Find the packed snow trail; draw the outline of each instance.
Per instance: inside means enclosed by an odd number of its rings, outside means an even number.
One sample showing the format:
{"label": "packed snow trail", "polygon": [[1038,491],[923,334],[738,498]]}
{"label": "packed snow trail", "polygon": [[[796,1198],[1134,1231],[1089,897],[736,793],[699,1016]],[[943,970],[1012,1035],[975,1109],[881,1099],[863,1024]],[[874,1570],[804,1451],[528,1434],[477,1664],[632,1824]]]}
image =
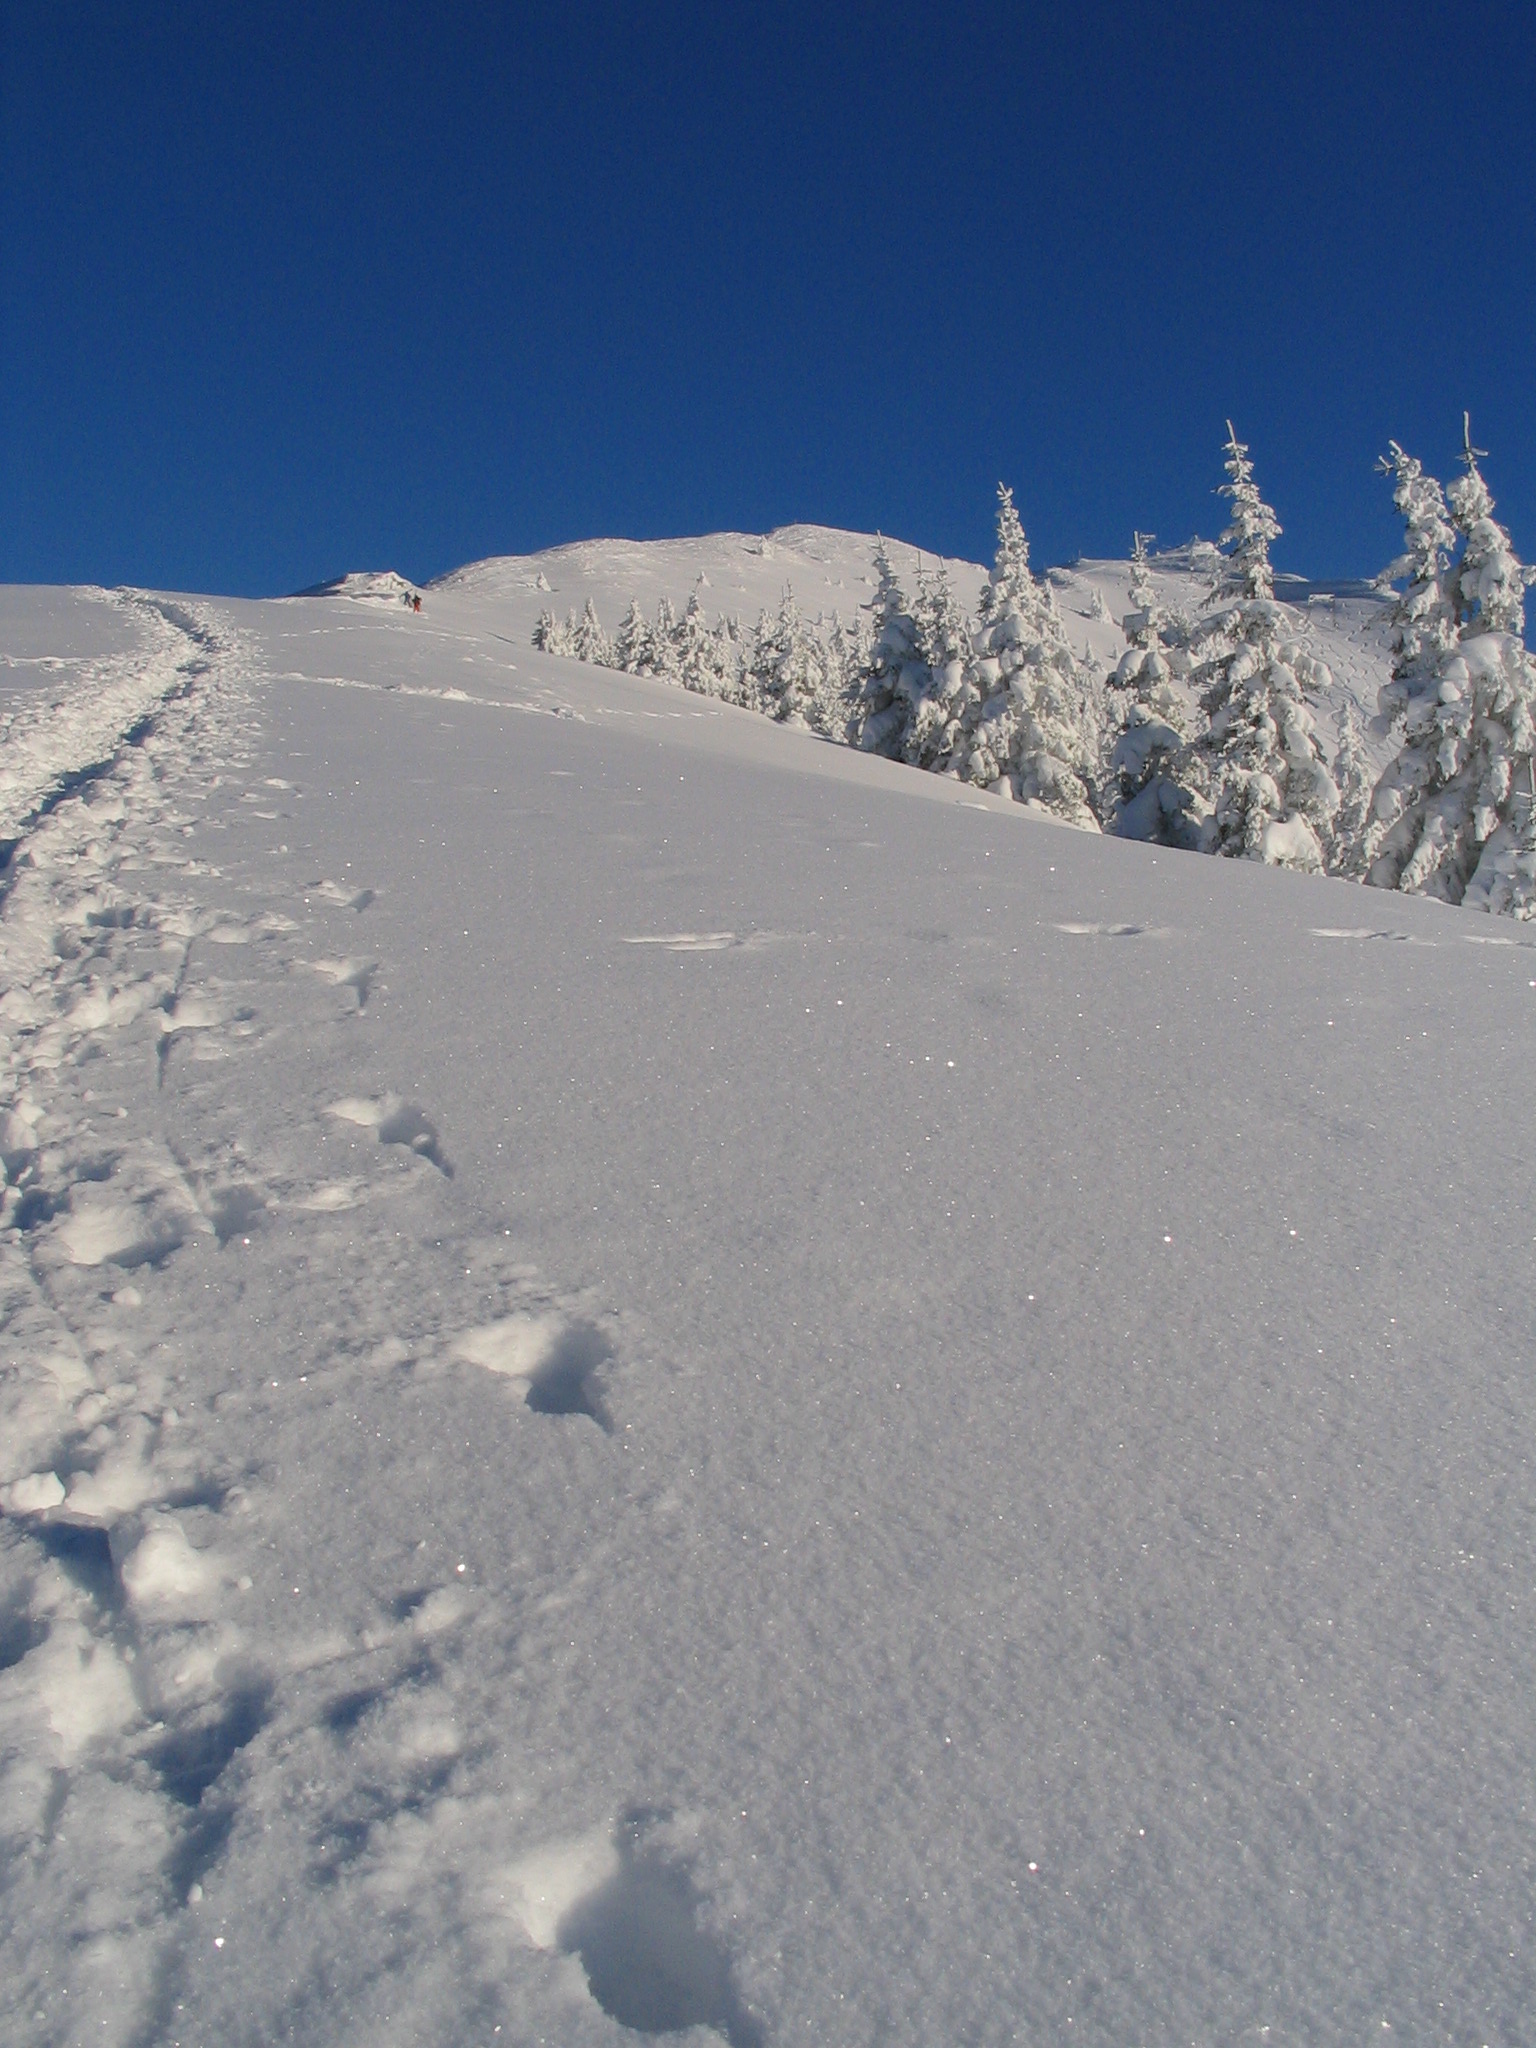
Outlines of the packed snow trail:
{"label": "packed snow trail", "polygon": [[1507,1076],[1536,1004],[1536,950],[1478,918],[1338,885],[1080,837],[955,788],[646,683],[508,649],[482,601],[437,594],[420,620],[328,602],[207,606],[223,650],[197,688],[31,832],[1,919],[8,1089],[0,1588],[0,1992],[7,2041],[617,2043],[662,2030],[703,2044],[1410,2039],[1518,2043],[1535,2002],[1529,1837],[1533,1600],[1531,1110]]}
{"label": "packed snow trail", "polygon": [[204,614],[181,603],[131,591],[102,594],[131,616],[139,643],[130,654],[116,653],[77,665],[79,671],[62,686],[34,690],[0,708],[0,863],[9,859],[23,832],[82,780],[107,768],[125,747],[141,737],[161,707],[190,690],[209,669],[217,639]]}

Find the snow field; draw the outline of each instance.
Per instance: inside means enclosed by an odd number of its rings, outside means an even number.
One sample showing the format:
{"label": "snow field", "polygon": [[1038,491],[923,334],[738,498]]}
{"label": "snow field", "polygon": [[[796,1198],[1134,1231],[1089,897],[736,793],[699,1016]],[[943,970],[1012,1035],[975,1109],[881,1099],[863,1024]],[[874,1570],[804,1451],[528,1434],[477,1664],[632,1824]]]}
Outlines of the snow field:
{"label": "snow field", "polygon": [[211,672],[29,835],[6,896],[0,1742],[7,2028],[21,2041],[625,2041],[644,2031],[741,2043],[1220,2039],[1518,2041],[1534,2003],[1529,1922],[1531,1147],[1523,1096],[1504,1079],[1536,998],[1532,948],[1433,905],[1073,835],[968,792],[650,684],[507,648],[466,601],[431,594],[421,619],[328,600],[214,608]]}

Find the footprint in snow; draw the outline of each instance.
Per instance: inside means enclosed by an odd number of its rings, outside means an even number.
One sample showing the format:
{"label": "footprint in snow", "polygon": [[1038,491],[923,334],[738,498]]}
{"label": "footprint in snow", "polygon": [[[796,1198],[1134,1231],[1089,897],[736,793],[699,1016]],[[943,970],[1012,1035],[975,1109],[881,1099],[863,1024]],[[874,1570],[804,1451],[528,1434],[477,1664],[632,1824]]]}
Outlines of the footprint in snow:
{"label": "footprint in snow", "polygon": [[376,891],[367,887],[356,889],[327,879],[316,885],[316,892],[329,902],[358,913],[368,908],[376,899]]}
{"label": "footprint in snow", "polygon": [[377,960],[358,956],[350,956],[340,959],[320,959],[306,963],[312,970],[337,987],[349,987],[355,992],[359,1012],[366,1007],[372,979],[377,972],[379,964]]}
{"label": "footprint in snow", "polygon": [[728,1953],[700,1924],[701,1900],[667,1818],[642,1811],[627,1815],[617,1830],[601,1829],[573,1840],[546,1844],[503,1873],[496,1885],[496,1903],[513,1917],[527,1940],[541,1950],[577,1957],[594,2001],[622,2026],[647,2034],[680,2032],[699,2027],[712,2029],[734,2048],[762,2048],[764,2033],[735,1992]]}
{"label": "footprint in snow", "polygon": [[191,1047],[194,1060],[216,1061],[229,1055],[228,1040],[249,1037],[253,1034],[255,1013],[249,1006],[226,1005],[203,993],[189,992],[176,997],[163,1008],[159,1021],[160,1034],[156,1050],[159,1072],[159,1086],[164,1089],[172,1051],[184,1042]]}
{"label": "footprint in snow", "polygon": [[454,1169],[443,1151],[437,1129],[421,1109],[393,1096],[381,1098],[348,1098],[331,1105],[326,1113],[336,1119],[375,1131],[381,1144],[401,1146],[430,1161],[446,1178],[452,1178]]}
{"label": "footprint in snow", "polygon": [[600,1375],[610,1353],[600,1333],[590,1325],[572,1321],[556,1311],[518,1312],[462,1333],[449,1347],[452,1357],[508,1378],[522,1386],[527,1406],[537,1413],[556,1416],[585,1415],[607,1430],[608,1422],[601,1395]]}
{"label": "footprint in snow", "polygon": [[[160,1511],[138,1520],[107,1506],[83,1519],[51,1518],[60,1484],[43,1475],[28,1488],[12,1487],[6,1504],[46,1564],[29,1601],[0,1618],[0,1666],[22,1665],[30,1700],[65,1765],[117,1738],[134,1745],[115,1760],[123,1769],[136,1749],[175,1808],[195,1811],[159,1831],[168,1839],[164,1871],[181,1896],[217,1856],[228,1830],[226,1817],[202,1804],[207,1791],[266,1724],[271,1687],[255,1668],[229,1658],[227,1641],[187,1655],[217,1616],[231,1587],[230,1575],[218,1551],[194,1546],[177,1514]],[[133,1732],[151,1720],[149,1747]]]}
{"label": "footprint in snow", "polygon": [[221,1248],[237,1238],[248,1241],[251,1232],[265,1220],[271,1206],[264,1190],[253,1184],[244,1182],[220,1185],[205,1191],[201,1205],[203,1213],[212,1226]]}
{"label": "footprint in snow", "polygon": [[127,1268],[160,1262],[185,1241],[187,1219],[175,1213],[166,1205],[153,1201],[86,1201],[74,1206],[55,1234],[55,1241],[70,1264],[89,1268],[112,1264]]}

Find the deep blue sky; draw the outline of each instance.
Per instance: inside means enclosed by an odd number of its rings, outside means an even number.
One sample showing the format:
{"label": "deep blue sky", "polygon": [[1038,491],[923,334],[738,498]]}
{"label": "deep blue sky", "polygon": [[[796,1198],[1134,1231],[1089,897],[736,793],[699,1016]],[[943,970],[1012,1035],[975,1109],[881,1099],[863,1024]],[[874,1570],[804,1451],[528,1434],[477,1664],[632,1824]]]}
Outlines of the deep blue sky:
{"label": "deep blue sky", "polygon": [[11,0],[0,57],[0,580],[85,580],[262,594],[366,565],[427,577],[467,559],[599,534],[649,536],[809,520],[888,531],[937,550],[990,560],[994,484],[1012,482],[1039,561],[1126,551],[1135,524],[1171,542],[1220,530],[1220,446],[1230,412],[1286,529],[1276,561],[1308,574],[1369,574],[1394,550],[1398,530],[1372,460],[1394,436],[1448,478],[1468,405],[1490,483],[1524,557],[1536,560],[1536,26],[1525,4],[1223,4],[628,6],[79,5]]}

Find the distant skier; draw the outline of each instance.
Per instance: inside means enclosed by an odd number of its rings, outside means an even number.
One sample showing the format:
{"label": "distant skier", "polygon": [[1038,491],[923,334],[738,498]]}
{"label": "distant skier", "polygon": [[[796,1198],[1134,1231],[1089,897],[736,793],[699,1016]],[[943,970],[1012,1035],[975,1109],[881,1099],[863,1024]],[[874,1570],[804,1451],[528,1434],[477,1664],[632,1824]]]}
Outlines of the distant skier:
{"label": "distant skier", "polygon": [[422,607],[420,594],[418,593],[412,595],[411,603],[413,612],[419,614]]}

